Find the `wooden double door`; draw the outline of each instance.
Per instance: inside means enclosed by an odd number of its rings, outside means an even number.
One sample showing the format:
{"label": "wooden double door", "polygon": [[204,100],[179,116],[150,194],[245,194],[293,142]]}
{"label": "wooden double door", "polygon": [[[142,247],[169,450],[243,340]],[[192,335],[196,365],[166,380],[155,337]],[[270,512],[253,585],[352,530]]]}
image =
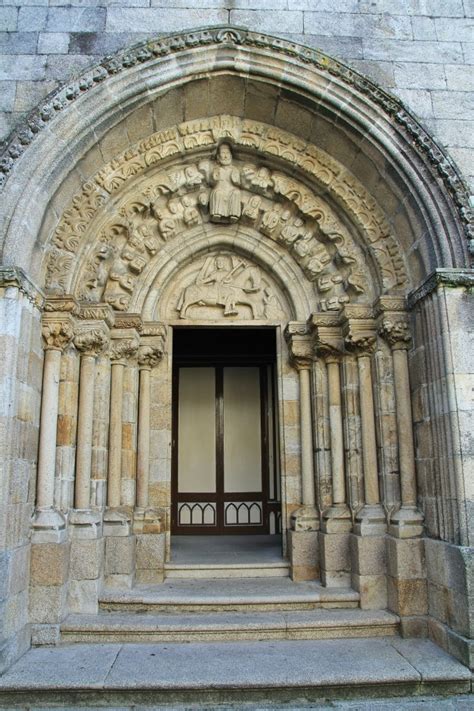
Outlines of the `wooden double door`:
{"label": "wooden double door", "polygon": [[174,371],[173,403],[172,532],[176,534],[197,534],[275,533],[279,531],[280,512],[275,403],[272,365],[215,363],[211,365],[178,365]]}

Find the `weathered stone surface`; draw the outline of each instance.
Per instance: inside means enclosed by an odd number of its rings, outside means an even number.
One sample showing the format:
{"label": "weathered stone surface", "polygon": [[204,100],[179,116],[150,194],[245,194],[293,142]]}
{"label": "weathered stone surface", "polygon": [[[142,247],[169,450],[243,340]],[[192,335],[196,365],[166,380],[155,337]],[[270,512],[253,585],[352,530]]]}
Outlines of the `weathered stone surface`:
{"label": "weathered stone surface", "polygon": [[67,581],[69,569],[69,554],[70,556],[69,544],[40,543],[31,545],[30,581],[33,586],[46,586],[50,587],[61,586]]}

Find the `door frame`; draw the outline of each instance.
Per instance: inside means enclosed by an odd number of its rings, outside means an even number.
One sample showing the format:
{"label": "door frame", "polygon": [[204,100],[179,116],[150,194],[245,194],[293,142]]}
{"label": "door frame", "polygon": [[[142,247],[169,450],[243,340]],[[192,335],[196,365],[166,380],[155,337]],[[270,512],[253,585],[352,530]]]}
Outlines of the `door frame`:
{"label": "door frame", "polygon": [[[268,366],[271,370],[271,395],[273,399],[273,424],[274,430],[278,426],[276,376],[277,357],[276,348],[273,359],[252,355],[246,356],[194,357],[189,355],[177,358],[173,352],[172,373],[172,438],[171,471],[171,535],[269,535],[269,516],[272,508],[276,511],[282,509],[281,475],[278,494],[280,500],[273,503],[268,501],[269,493],[269,449]],[[216,502],[216,526],[197,525],[177,526],[177,518],[179,498],[178,486],[179,390],[179,369],[183,367],[213,367],[217,369],[216,380],[216,493],[206,494],[208,502]],[[225,501],[261,501],[264,525],[254,526],[225,526],[223,507],[224,503],[223,434],[223,367],[259,367],[260,373],[262,492],[241,492],[225,494]],[[186,502],[203,501],[202,494],[185,494]],[[275,442],[278,435],[274,431],[274,458],[276,454]]]}

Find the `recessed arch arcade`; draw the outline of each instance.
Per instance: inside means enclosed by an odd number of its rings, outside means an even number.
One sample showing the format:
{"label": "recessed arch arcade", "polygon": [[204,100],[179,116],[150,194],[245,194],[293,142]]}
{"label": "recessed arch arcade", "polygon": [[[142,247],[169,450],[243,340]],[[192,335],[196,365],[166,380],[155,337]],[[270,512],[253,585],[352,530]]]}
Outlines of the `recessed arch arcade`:
{"label": "recessed arch arcade", "polygon": [[[469,278],[469,210],[463,184],[451,162],[410,114],[393,98],[351,70],[311,49],[234,28],[217,28],[147,43],[102,63],[48,99],[8,145],[1,165],[4,198],[2,247],[4,286],[18,295],[18,319],[32,324],[28,343],[14,346],[44,357],[42,386],[35,385],[42,412],[31,425],[39,431],[33,526],[32,546],[82,547],[85,541],[107,539],[106,549],[134,548],[133,563],[125,571],[98,544],[96,584],[80,577],[64,581],[70,611],[95,611],[104,575],[110,586],[160,581],[166,573],[170,525],[172,357],[173,328],[200,325],[274,328],[277,335],[277,382],[284,533],[294,579],[319,579],[327,587],[354,584],[365,604],[396,609],[405,583],[394,573],[408,546],[413,560],[420,558],[419,540],[426,531],[452,544],[468,543],[471,537],[463,458],[446,459],[460,444],[460,431],[439,421],[442,395],[434,383],[445,376],[432,332],[451,319],[442,296],[429,291],[448,282],[462,301]],[[382,566],[375,576],[362,565],[370,550],[383,551],[388,544],[393,555],[392,569]],[[152,559],[142,552],[152,540],[157,552]]]}

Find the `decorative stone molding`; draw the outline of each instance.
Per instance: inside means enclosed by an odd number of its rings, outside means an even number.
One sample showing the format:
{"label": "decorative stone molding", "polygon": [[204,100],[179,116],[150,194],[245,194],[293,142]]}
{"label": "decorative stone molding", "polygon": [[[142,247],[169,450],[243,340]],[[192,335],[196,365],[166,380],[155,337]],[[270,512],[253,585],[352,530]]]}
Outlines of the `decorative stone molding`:
{"label": "decorative stone molding", "polygon": [[102,321],[106,326],[111,327],[114,325],[115,318],[114,317],[114,313],[111,307],[107,304],[81,304],[78,316],[79,320]]}
{"label": "decorative stone molding", "polygon": [[[118,311],[127,311],[140,276],[152,260],[158,257],[168,242],[206,224],[239,223],[250,226],[288,251],[310,281],[315,283],[322,310],[337,310],[363,293],[370,297],[370,283],[362,252],[346,227],[329,204],[292,175],[244,160],[250,149],[274,163],[275,157],[306,174],[333,197],[365,237],[385,289],[406,289],[407,277],[403,258],[382,211],[358,181],[323,151],[275,127],[230,116],[218,116],[185,123],[150,136],[113,161],[85,185],[62,216],[53,239],[54,246],[48,257],[47,288],[54,291],[64,290],[73,280],[79,300],[105,301]],[[163,159],[175,155],[176,162],[137,188],[129,186]],[[206,156],[195,163],[181,163],[183,154],[199,151]],[[118,204],[114,198],[113,218],[103,208],[116,192],[123,196]],[[70,258],[80,247],[84,254],[79,263]],[[228,164],[222,166],[221,150]]]}
{"label": "decorative stone molding", "polygon": [[406,110],[401,101],[355,71],[318,51],[283,39],[229,26],[205,29],[147,41],[109,57],[83,74],[80,78],[50,94],[14,133],[6,146],[0,161],[0,184],[4,184],[16,161],[39,133],[60,113],[73,102],[109,77],[143,64],[157,64],[157,59],[198,47],[223,46],[264,49],[288,58],[304,67],[312,66],[319,73],[328,74],[350,90],[366,96],[387,115],[390,121],[395,121],[425,162],[432,167],[443,181],[456,206],[468,241],[473,239],[472,215],[468,191],[455,165],[413,116]]}
{"label": "decorative stone molding", "polygon": [[0,266],[0,289],[17,288],[36,308],[41,309],[44,304],[44,295],[40,289],[32,282],[20,268],[14,267]]}
{"label": "decorative stone molding", "polygon": [[474,270],[456,269],[436,269],[425,281],[419,288],[409,294],[407,298],[407,306],[410,311],[415,307],[417,303],[433,292],[437,287],[441,285],[449,287],[463,287],[469,290],[474,289]]}
{"label": "decorative stone molding", "polygon": [[339,361],[344,351],[344,341],[339,318],[328,314],[318,314],[311,315],[308,324],[310,325],[313,336],[313,342],[314,352],[316,356],[324,358],[326,360],[334,360]]}

